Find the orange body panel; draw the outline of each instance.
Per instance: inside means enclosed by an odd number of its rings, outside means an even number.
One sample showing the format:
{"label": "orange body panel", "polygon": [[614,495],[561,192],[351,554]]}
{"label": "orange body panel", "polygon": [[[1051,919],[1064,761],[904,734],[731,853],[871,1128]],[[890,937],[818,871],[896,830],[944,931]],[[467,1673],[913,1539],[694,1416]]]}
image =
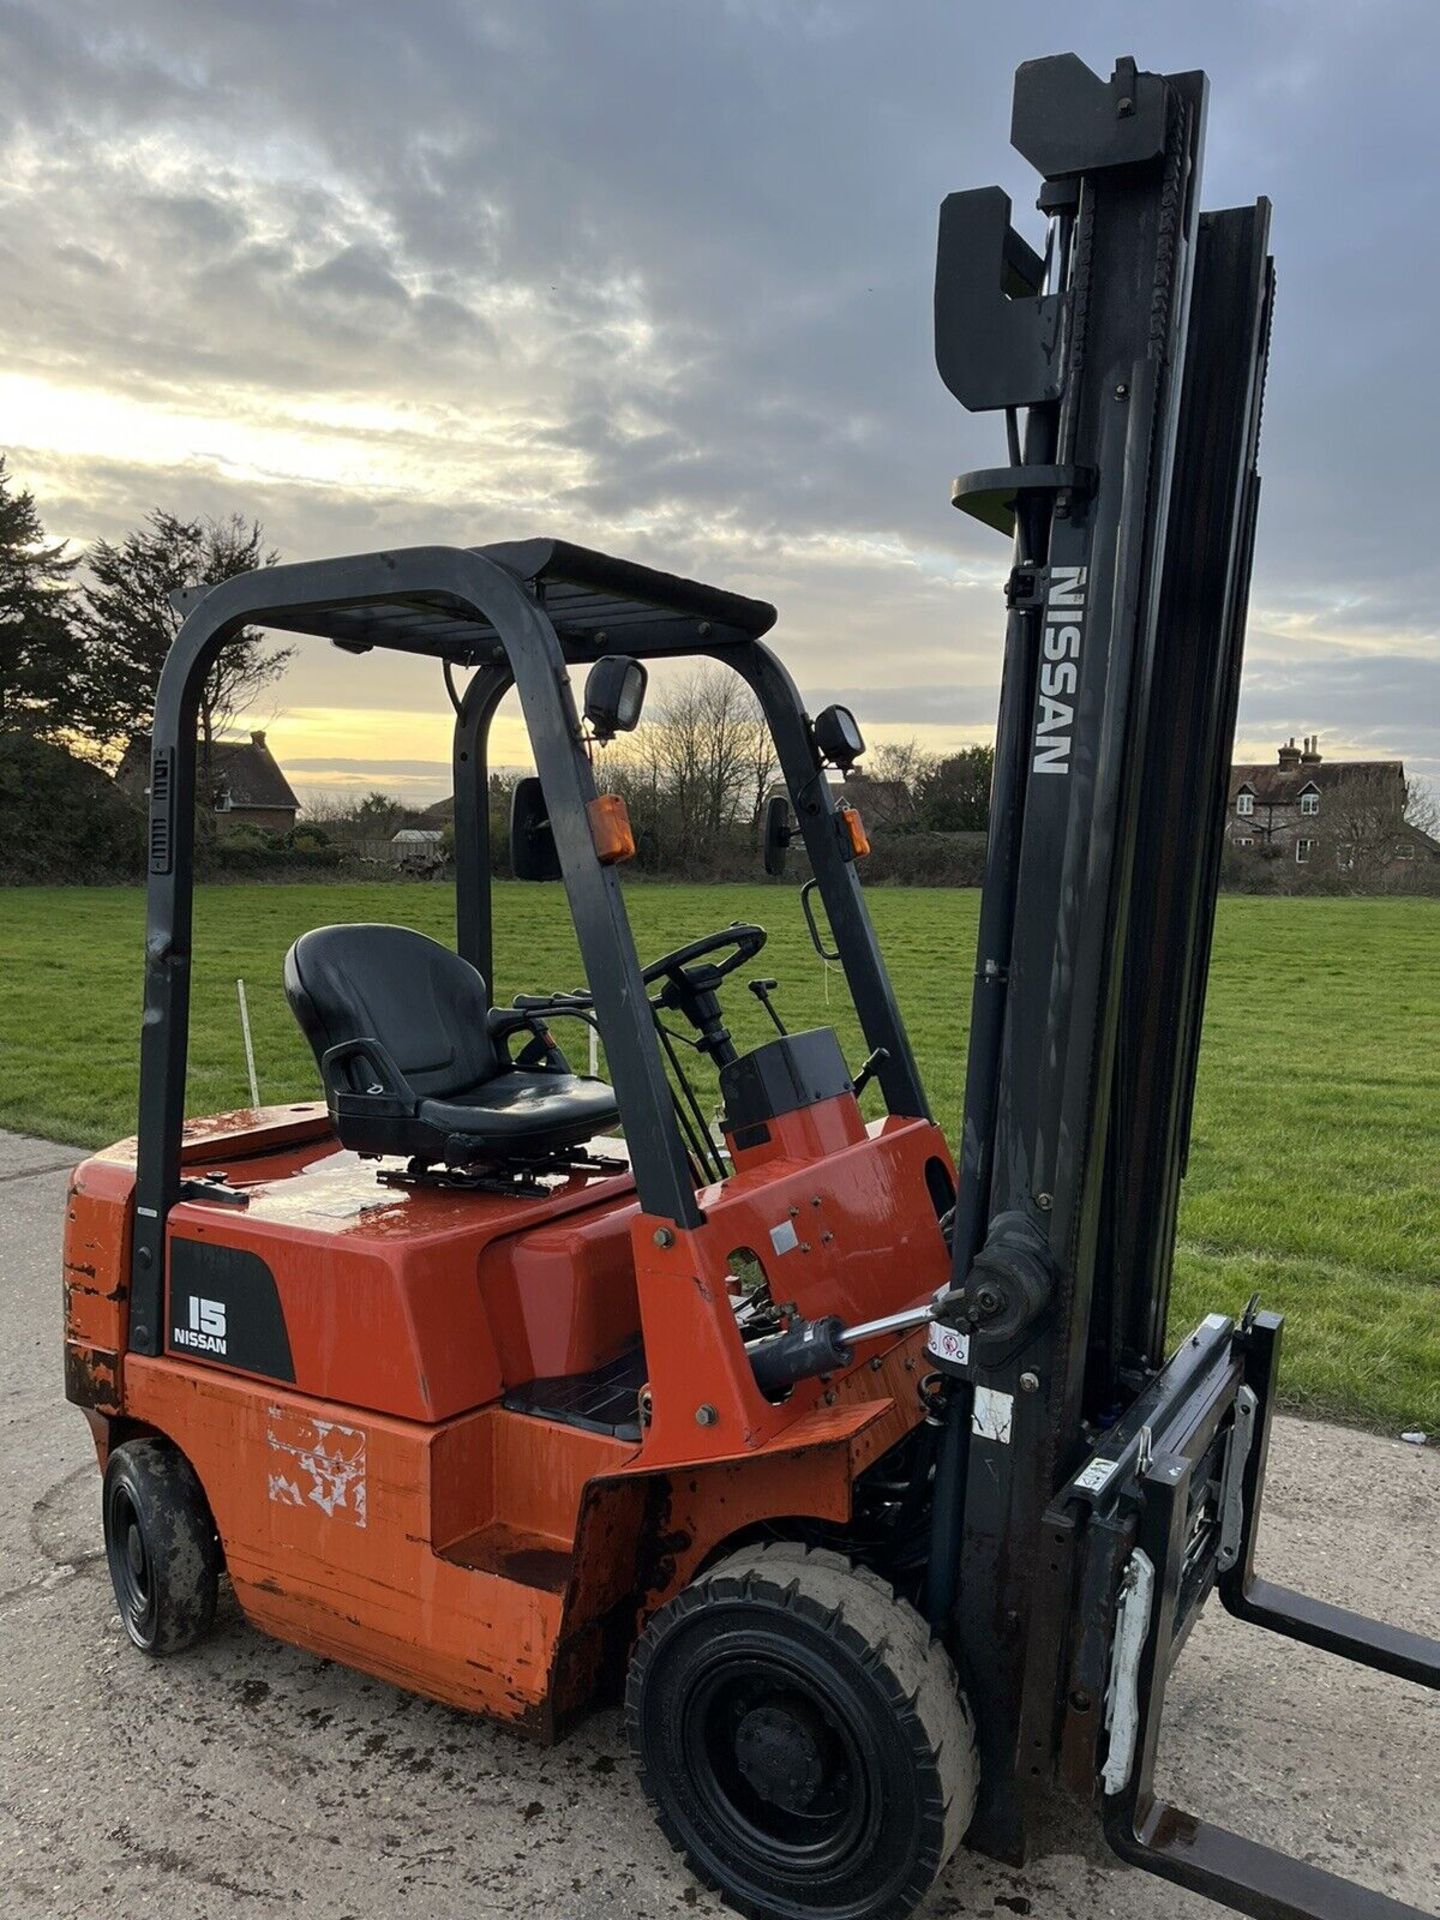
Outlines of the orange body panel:
{"label": "orange body panel", "polygon": [[[453,1544],[431,1536],[433,1454],[445,1436],[442,1462],[464,1471],[468,1497],[479,1512],[492,1485],[493,1459],[482,1433],[455,1438],[451,1427],[428,1427],[313,1401],[187,1361],[132,1358],[127,1369],[127,1412],[181,1444],[208,1492],[236,1596],[251,1621],[280,1637],[453,1704],[540,1727],[563,1603],[551,1584],[533,1585],[460,1566],[437,1549]],[[451,1497],[439,1505],[449,1527],[464,1526],[452,1478]]]}
{"label": "orange body panel", "polygon": [[[919,1422],[920,1336],[872,1343],[844,1375],[798,1382],[781,1405],[758,1394],[736,1322],[730,1256],[744,1248],[764,1264],[774,1298],[811,1317],[871,1318],[918,1300],[946,1277],[946,1248],[925,1194],[953,1177],[942,1135],[928,1123],[890,1119],[867,1129],[850,1095],[774,1121],[767,1141],[737,1154],[731,1178],[700,1193],[704,1224],[689,1232],[640,1214],[628,1172],[574,1175],[536,1196],[380,1184],[375,1167],[338,1148],[322,1109],[227,1115],[190,1130],[185,1159],[248,1194],[244,1209],[188,1198],[172,1210],[168,1244],[263,1261],[282,1309],[294,1380],[259,1377],[206,1354],[126,1355],[133,1150],[126,1143],[76,1169],[66,1231],[66,1389],[89,1412],[103,1454],[112,1421],[169,1435],[192,1460],[210,1499],[236,1593],[249,1619],[280,1637],[458,1706],[485,1711],[547,1738],[604,1685],[644,1618],[730,1539],[765,1520],[849,1520],[854,1476]],[[504,1408],[502,1394],[535,1379],[593,1370],[642,1336],[651,1416],[637,1443]]]}
{"label": "orange body panel", "polygon": [[[181,1240],[249,1251],[264,1260],[274,1276],[285,1318],[298,1387],[320,1398],[421,1420],[441,1420],[497,1397],[505,1387],[536,1377],[528,1362],[534,1341],[555,1358],[557,1327],[587,1325],[599,1340],[610,1330],[610,1354],[634,1331],[633,1286],[622,1271],[618,1294],[608,1288],[618,1261],[605,1259],[607,1236],[624,1265],[628,1217],[636,1211],[629,1175],[576,1177],[535,1198],[378,1183],[375,1166],[344,1150],[329,1136],[225,1167],[229,1182],[249,1196],[243,1211],[196,1200],[180,1202],[169,1216],[169,1246]],[[542,1274],[538,1299],[521,1301],[510,1262],[529,1228],[545,1228],[546,1246],[521,1258],[521,1268]],[[563,1258],[567,1222],[579,1215],[576,1260]],[[574,1364],[588,1367],[609,1354],[582,1354]],[[609,1226],[593,1209],[615,1216]]]}
{"label": "orange body panel", "polygon": [[128,1306],[130,1285],[133,1169],[94,1159],[74,1171],[67,1200],[64,1240],[64,1357],[67,1397],[98,1414],[117,1415],[123,1406],[123,1364],[128,1331]]}
{"label": "orange body panel", "polygon": [[[704,1224],[686,1231],[641,1214],[633,1226],[636,1271],[647,1351],[651,1357],[654,1417],[648,1445],[667,1461],[715,1458],[764,1445],[817,1403],[826,1390],[820,1380],[800,1380],[782,1405],[772,1405],[758,1392],[724,1283],[730,1253],[740,1248],[760,1258],[776,1302],[793,1304],[808,1319],[836,1313],[847,1325],[897,1310],[932,1294],[947,1278],[949,1258],[935,1213],[925,1202],[933,1162],[950,1181],[952,1163],[940,1131],[924,1121],[893,1119],[854,1132],[859,1110],[849,1095],[770,1124],[783,1150],[736,1156],[738,1170],[722,1185],[701,1190]],[[669,1392],[656,1386],[660,1355],[686,1354]],[[790,1149],[815,1131],[827,1142],[821,1158]],[[702,1425],[697,1418],[702,1400],[716,1416]]]}

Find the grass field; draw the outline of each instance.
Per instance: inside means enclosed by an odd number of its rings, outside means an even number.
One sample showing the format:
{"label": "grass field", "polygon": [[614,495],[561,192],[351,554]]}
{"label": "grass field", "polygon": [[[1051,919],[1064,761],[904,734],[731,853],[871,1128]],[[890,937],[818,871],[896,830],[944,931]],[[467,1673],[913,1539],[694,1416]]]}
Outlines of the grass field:
{"label": "grass field", "polygon": [[[1235,1309],[1254,1291],[1289,1315],[1285,1388],[1290,1404],[1381,1427],[1440,1429],[1440,904],[1422,900],[1334,901],[1227,898],[1221,901],[1171,1330],[1177,1334],[1210,1308]],[[0,893],[0,1125],[82,1145],[97,1145],[133,1132],[144,901],[135,890],[33,890]],[[328,920],[392,919],[447,938],[452,896],[443,886],[207,887],[197,895],[196,964],[188,1110],[200,1114],[246,1101],[234,979],[247,979],[263,1099],[314,1095],[318,1077],[280,991],[280,958],[297,933]],[[869,901],[936,1110],[952,1139],[957,1127],[978,894],[875,888]],[[864,1053],[841,978],[816,961],[788,888],[634,885],[627,898],[643,958],[742,917],[770,927],[763,969],[781,980],[778,1002],[790,1024],[833,1023],[854,1062]],[[573,935],[557,887],[497,886],[497,995],[580,984]],[[728,995],[733,1027],[743,1045],[768,1031],[743,983]]]}

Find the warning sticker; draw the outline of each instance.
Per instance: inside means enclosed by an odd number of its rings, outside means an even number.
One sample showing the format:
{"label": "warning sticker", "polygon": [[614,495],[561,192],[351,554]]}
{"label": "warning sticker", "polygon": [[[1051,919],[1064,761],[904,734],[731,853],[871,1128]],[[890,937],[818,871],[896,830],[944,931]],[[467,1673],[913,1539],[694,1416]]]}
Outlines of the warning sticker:
{"label": "warning sticker", "polygon": [[799,1243],[798,1233],[792,1221],[788,1219],[769,1229],[769,1236],[776,1255],[782,1255],[796,1248]]}
{"label": "warning sticker", "polygon": [[1117,1469],[1119,1461],[1100,1458],[1095,1458],[1075,1477],[1074,1485],[1086,1491],[1099,1492],[1106,1485]]}
{"label": "warning sticker", "polygon": [[972,1431],[976,1436],[1007,1445],[1011,1443],[1013,1419],[1013,1395],[996,1389],[980,1386],[975,1391],[972,1418]]}
{"label": "warning sticker", "polygon": [[967,1365],[969,1361],[970,1336],[953,1328],[932,1322],[927,1335],[926,1348],[929,1353],[954,1365]]}

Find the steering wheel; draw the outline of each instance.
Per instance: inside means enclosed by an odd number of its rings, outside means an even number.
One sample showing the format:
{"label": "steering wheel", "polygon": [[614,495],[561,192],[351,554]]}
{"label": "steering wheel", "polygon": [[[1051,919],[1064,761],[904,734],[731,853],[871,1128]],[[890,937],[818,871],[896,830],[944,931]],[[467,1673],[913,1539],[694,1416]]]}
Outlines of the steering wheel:
{"label": "steering wheel", "polygon": [[[737,968],[760,952],[768,938],[766,930],[753,924],[736,922],[716,933],[704,936],[661,957],[642,969],[641,978],[648,985],[660,980],[683,980],[698,990],[710,990]],[[695,968],[693,963],[727,948],[734,949],[726,959],[703,968]]]}
{"label": "steering wheel", "polygon": [[[697,1049],[711,1058],[718,1068],[737,1058],[730,1034],[723,1022],[717,990],[725,978],[764,947],[767,937],[764,929],[748,923],[733,923],[730,927],[672,951],[642,970],[642,978],[647,984],[662,983],[652,1005],[681,1013],[698,1032]],[[726,953],[726,957],[717,961],[706,957],[716,953]]]}
{"label": "steering wheel", "polygon": [[[681,1013],[697,1030],[696,1048],[721,1067],[737,1057],[729,1031],[723,1023],[717,989],[730,973],[760,952],[767,940],[766,931],[757,925],[739,922],[671,951],[642,969],[640,978],[647,986],[662,983],[650,1005]],[[589,1015],[594,1003],[589,991],[543,995],[515,995],[514,1008],[535,1013]],[[713,962],[707,956],[725,952],[726,958]]]}
{"label": "steering wheel", "polygon": [[[661,980],[699,992],[712,992],[727,975],[760,952],[769,937],[763,927],[738,922],[718,932],[701,938],[666,954],[642,969],[640,978],[647,986]],[[587,989],[573,993],[515,994],[512,1005],[517,1009],[539,1013],[550,1011],[584,1013],[593,1008],[593,996]],[[700,969],[693,966],[696,961],[733,947],[729,958]],[[664,1005],[678,1005],[678,999],[666,999],[664,991],[656,1000]]]}

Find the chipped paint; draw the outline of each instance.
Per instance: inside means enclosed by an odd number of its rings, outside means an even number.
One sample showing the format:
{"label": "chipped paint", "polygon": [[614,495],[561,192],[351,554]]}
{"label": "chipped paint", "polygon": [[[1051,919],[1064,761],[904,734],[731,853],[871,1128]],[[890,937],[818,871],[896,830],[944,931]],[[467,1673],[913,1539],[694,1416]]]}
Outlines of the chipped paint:
{"label": "chipped paint", "polygon": [[116,1352],[67,1339],[64,1348],[64,1372],[66,1396],[69,1401],[84,1408],[113,1413],[120,1412],[119,1356]]}
{"label": "chipped paint", "polygon": [[319,1419],[273,1404],[267,1408],[268,1498],[277,1505],[302,1507],[313,1504],[327,1516],[363,1529],[367,1523],[366,1433],[362,1429]]}

